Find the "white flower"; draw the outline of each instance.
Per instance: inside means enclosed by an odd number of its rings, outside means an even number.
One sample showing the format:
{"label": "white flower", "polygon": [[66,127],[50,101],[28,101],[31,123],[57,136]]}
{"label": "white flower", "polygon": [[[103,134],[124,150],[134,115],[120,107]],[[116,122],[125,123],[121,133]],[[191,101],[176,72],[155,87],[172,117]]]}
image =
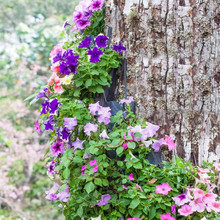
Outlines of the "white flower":
{"label": "white flower", "polygon": [[61,84],[67,85],[70,84],[73,76],[69,75],[67,75],[63,78],[61,78]]}
{"label": "white flower", "polygon": [[99,216],[95,218],[91,218],[91,220],[101,220],[101,216]]}

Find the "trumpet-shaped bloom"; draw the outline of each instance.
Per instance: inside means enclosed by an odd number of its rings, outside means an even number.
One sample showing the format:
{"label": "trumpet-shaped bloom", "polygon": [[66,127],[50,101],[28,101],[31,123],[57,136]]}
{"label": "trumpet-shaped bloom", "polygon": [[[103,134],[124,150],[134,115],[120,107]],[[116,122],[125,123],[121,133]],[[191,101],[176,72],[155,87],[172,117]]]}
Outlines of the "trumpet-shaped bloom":
{"label": "trumpet-shaped bloom", "polygon": [[108,204],[108,202],[111,198],[110,194],[105,194],[107,195],[102,195],[100,200],[98,202],[98,206],[102,206]]}
{"label": "trumpet-shaped bloom", "polygon": [[59,156],[59,155],[64,153],[65,150],[63,141],[61,139],[57,139],[57,141],[50,147],[50,151],[51,151],[53,157],[55,157]]}
{"label": "trumpet-shaped bloom", "polygon": [[83,149],[83,144],[85,141],[86,140],[80,141],[82,140],[79,140],[78,136],[76,140],[76,141],[72,143],[72,145],[74,148],[74,152],[78,149],[83,150],[84,148]]}
{"label": "trumpet-shaped bloom", "polygon": [[163,220],[175,220],[175,218],[170,215],[172,214],[168,213],[164,215],[160,215],[160,219]]}
{"label": "trumpet-shaped bloom", "polygon": [[185,205],[181,207],[178,211],[180,215],[188,217],[186,216],[188,216],[193,213],[192,207],[189,205]]}
{"label": "trumpet-shaped bloom", "polygon": [[106,36],[102,35],[98,35],[95,39],[96,45],[99,47],[103,47],[104,49],[107,45],[107,41],[110,39]]}
{"label": "trumpet-shaped bloom", "polygon": [[169,151],[171,151],[175,148],[175,144],[172,138],[166,135],[165,136],[165,140],[164,138],[163,144],[168,146]]}
{"label": "trumpet-shaped bloom", "polygon": [[160,185],[158,185],[157,184],[156,189],[155,193],[159,194],[168,195],[168,192],[172,190],[172,189],[169,185],[168,183],[164,183]]}
{"label": "trumpet-shaped bloom", "polygon": [[70,130],[74,130],[75,126],[77,125],[77,121],[76,117],[72,118],[64,118],[64,122],[63,125],[64,125]]}
{"label": "trumpet-shaped bloom", "polygon": [[89,56],[90,54],[90,62],[92,63],[99,62],[100,61],[100,57],[103,53],[101,49],[100,51],[97,47],[94,47],[93,50],[89,50],[88,53]]}
{"label": "trumpet-shaped bloom", "polygon": [[91,136],[91,132],[97,132],[98,125],[90,123],[87,123],[84,127],[84,132],[89,136]]}

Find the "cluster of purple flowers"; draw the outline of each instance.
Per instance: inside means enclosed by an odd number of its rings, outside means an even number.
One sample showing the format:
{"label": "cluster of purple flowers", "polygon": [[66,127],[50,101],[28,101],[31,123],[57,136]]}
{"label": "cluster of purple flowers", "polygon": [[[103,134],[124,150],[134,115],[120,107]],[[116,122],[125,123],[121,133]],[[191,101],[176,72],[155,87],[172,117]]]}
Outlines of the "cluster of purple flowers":
{"label": "cluster of purple flowers", "polygon": [[63,54],[62,51],[59,51],[55,57],[53,59],[53,63],[60,62],[59,69],[61,74],[66,75],[70,75],[68,74],[72,73],[76,74],[77,72],[78,60],[79,56],[78,55],[74,55],[73,51],[71,49],[67,49]]}
{"label": "cluster of purple flowers", "polygon": [[94,104],[90,104],[89,107],[90,113],[95,116],[99,116],[98,117],[97,119],[99,123],[103,123],[102,122],[106,125],[110,123],[111,111],[110,107],[104,107],[100,106],[99,101]]}
{"label": "cluster of purple flowers", "polygon": [[75,24],[75,29],[81,32],[88,26],[91,24],[91,20],[89,19],[93,14],[96,11],[101,10],[103,6],[104,0],[88,0],[86,1],[81,1],[77,7],[74,9],[76,10],[73,15],[73,21]]}

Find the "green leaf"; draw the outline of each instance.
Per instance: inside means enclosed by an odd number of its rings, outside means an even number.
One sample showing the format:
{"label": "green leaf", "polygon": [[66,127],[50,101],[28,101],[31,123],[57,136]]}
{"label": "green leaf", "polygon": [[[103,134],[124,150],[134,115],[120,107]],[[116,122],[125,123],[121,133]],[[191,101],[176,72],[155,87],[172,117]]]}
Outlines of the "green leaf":
{"label": "green leaf", "polygon": [[83,216],[83,210],[82,206],[80,206],[77,211],[77,215],[81,217]]}
{"label": "green leaf", "polygon": [[139,199],[136,199],[132,200],[132,201],[129,207],[129,208],[134,209],[140,204],[140,200]]}
{"label": "green leaf", "polygon": [[87,88],[92,85],[92,79],[87,79],[85,83],[85,87]]}
{"label": "green leaf", "polygon": [[99,75],[99,72],[96,70],[94,70],[90,73],[93,75]]}
{"label": "green leaf", "polygon": [[94,182],[96,185],[102,186],[102,180],[100,178],[96,178]]}
{"label": "green leaf", "polygon": [[149,215],[150,220],[154,218],[156,214],[156,209],[153,207],[151,207]]}
{"label": "green leaf", "polygon": [[95,189],[95,185],[91,182],[88,183],[84,186],[86,187],[84,187],[88,194],[89,194]]}
{"label": "green leaf", "polygon": [[69,178],[70,174],[70,171],[67,166],[63,172],[63,176],[65,179]]}
{"label": "green leaf", "polygon": [[117,138],[113,140],[111,144],[112,146],[116,146],[121,142],[121,138]]}
{"label": "green leaf", "polygon": [[118,147],[116,150],[117,155],[119,155],[123,152],[124,148],[122,147]]}
{"label": "green leaf", "polygon": [[75,90],[74,95],[76,97],[78,97],[80,94],[80,89],[76,89],[78,90]]}
{"label": "green leaf", "polygon": [[77,156],[73,158],[73,162],[76,163],[81,163],[83,160],[81,157]]}
{"label": "green leaf", "polygon": [[74,83],[77,87],[81,86],[83,83],[83,81],[76,81],[75,79]]}
{"label": "green leaf", "polygon": [[139,163],[136,163],[132,166],[136,169],[142,169],[142,165],[141,162],[137,162]]}
{"label": "green leaf", "polygon": [[108,63],[104,60],[101,60],[99,64],[101,66],[106,66],[107,64]]}
{"label": "green leaf", "polygon": [[135,149],[136,145],[134,142],[129,142],[127,146],[129,147],[127,148],[134,149]]}
{"label": "green leaf", "polygon": [[99,93],[103,93],[104,91],[102,87],[101,86],[97,86],[96,91]]}

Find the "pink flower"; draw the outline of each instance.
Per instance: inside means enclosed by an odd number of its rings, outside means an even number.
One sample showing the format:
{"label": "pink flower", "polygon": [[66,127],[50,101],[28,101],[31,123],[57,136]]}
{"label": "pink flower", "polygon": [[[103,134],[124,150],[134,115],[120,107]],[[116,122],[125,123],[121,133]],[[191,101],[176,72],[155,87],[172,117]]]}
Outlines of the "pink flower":
{"label": "pink flower", "polygon": [[128,143],[123,143],[122,146],[125,150],[126,149],[128,148],[128,145],[127,147]]}
{"label": "pink flower", "polygon": [[136,183],[135,189],[139,189],[142,193],[143,192],[142,187],[137,184]]}
{"label": "pink flower", "polygon": [[98,165],[96,164],[93,169],[93,172],[97,172],[98,170]]}
{"label": "pink flower", "polygon": [[201,198],[205,195],[204,191],[198,188],[195,188],[193,192],[194,196],[195,199],[200,198]]}
{"label": "pink flower", "polygon": [[89,165],[92,166],[96,164],[98,162],[95,160],[91,160],[93,161],[90,161]]}
{"label": "pink flower", "polygon": [[96,115],[96,113],[100,110],[101,106],[99,105],[99,101],[94,104],[90,103],[92,104],[89,104],[89,110],[92,115]]}
{"label": "pink flower", "polygon": [[171,151],[175,148],[175,144],[172,138],[166,135],[165,134],[165,138],[163,144],[168,146],[169,151]]}
{"label": "pink flower", "polygon": [[174,215],[176,212],[176,207],[177,206],[173,205],[171,207],[171,211]]}
{"label": "pink flower", "polygon": [[198,168],[198,173],[205,174],[205,173],[209,173],[210,172],[209,169]]}
{"label": "pink flower", "polygon": [[220,171],[220,163],[215,162],[214,165],[217,170]]}
{"label": "pink flower", "polygon": [[204,204],[201,198],[198,198],[194,200],[189,203],[189,204],[192,208],[192,211],[197,212],[195,211],[202,213],[200,212],[204,212],[205,208]]}
{"label": "pink flower", "polygon": [[81,175],[84,175],[85,173],[86,172],[81,172]]}
{"label": "pink flower", "polygon": [[57,54],[60,50],[62,52],[64,50],[61,45],[58,44],[54,46],[50,53],[50,58],[52,58],[57,55]]}
{"label": "pink flower", "polygon": [[56,73],[60,71],[60,67],[57,65],[53,65],[52,64],[51,69],[53,72],[54,73]]}
{"label": "pink flower", "polygon": [[206,193],[203,197],[202,199],[205,203],[209,203],[214,201],[216,199],[217,195],[212,193]]}
{"label": "pink flower", "polygon": [[212,210],[214,210],[216,212],[220,212],[220,201],[214,201],[216,202],[212,202]]}
{"label": "pink flower", "polygon": [[40,126],[39,127],[39,122],[40,121],[36,120],[35,125],[33,126],[35,126],[34,130],[37,131],[39,132],[37,133],[41,133],[42,132]]}
{"label": "pink flower", "polygon": [[175,218],[170,215],[170,213],[165,214],[167,215],[160,215],[161,220],[175,220]]}
{"label": "pink flower", "polygon": [[84,171],[86,169],[87,165],[83,165],[85,166],[82,166],[81,171]]}
{"label": "pink flower", "polygon": [[128,190],[128,188],[124,185],[121,186],[126,190]]}
{"label": "pink flower", "polygon": [[180,214],[180,215],[184,216],[187,216],[193,213],[192,208],[190,205],[185,205],[181,207],[178,211]]}
{"label": "pink flower", "polygon": [[168,183],[164,183],[160,185],[158,185],[157,184],[156,189],[155,193],[159,194],[168,195],[168,192],[172,190],[172,189],[169,185]]}
{"label": "pink flower", "polygon": [[176,205],[180,206],[184,205],[184,204],[189,202],[190,201],[189,197],[185,194],[181,194],[177,196],[172,198],[174,200]]}
{"label": "pink flower", "polygon": [[130,181],[133,181],[134,180],[133,175],[133,173],[131,173],[128,178],[129,178]]}
{"label": "pink flower", "polygon": [[91,136],[91,132],[97,132],[98,126],[97,124],[87,123],[84,127],[84,132],[89,136]]}
{"label": "pink flower", "polygon": [[121,99],[119,103],[122,104],[126,103],[128,105],[132,102],[134,101],[133,97],[130,96],[128,99]]}
{"label": "pink flower", "polygon": [[128,220],[141,220],[137,217],[132,217],[134,218],[128,218]]}

